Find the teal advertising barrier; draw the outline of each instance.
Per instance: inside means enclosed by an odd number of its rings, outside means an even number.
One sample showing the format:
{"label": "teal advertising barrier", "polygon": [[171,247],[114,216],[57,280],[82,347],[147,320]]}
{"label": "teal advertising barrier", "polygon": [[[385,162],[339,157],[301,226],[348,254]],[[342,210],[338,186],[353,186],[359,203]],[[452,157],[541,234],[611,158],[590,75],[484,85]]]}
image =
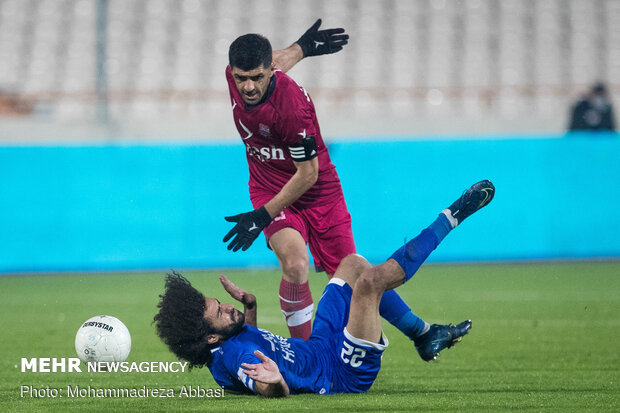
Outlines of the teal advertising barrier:
{"label": "teal advertising barrier", "polygon": [[[274,266],[278,263],[261,236],[247,252],[229,253],[221,240],[231,226],[222,217],[251,209],[247,191],[247,168],[243,145],[230,143],[193,145],[6,146],[0,148],[0,273],[136,269],[251,267]],[[620,202],[620,139],[616,134],[473,139],[350,141],[330,143],[330,152],[339,172],[352,217],[357,250],[373,262],[381,262],[406,240],[413,237],[472,183],[488,177],[498,189],[493,204],[470,218],[447,238],[429,260],[436,262],[589,258],[598,257],[620,257],[620,215],[615,211]]]}

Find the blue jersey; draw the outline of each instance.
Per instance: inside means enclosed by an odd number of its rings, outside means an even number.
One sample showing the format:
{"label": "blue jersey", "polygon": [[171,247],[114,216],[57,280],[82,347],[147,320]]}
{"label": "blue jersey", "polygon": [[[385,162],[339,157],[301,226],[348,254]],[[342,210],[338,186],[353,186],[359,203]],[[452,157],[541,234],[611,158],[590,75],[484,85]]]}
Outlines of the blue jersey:
{"label": "blue jersey", "polygon": [[340,279],[332,278],[328,284],[317,307],[312,335],[308,342],[298,338],[285,338],[262,329],[245,325],[240,333],[229,339],[220,346],[211,350],[213,358],[209,368],[216,382],[227,390],[237,392],[256,392],[254,381],[243,373],[242,363],[257,364],[262,363],[253,353],[257,349],[275,362],[288,386],[291,394],[310,393],[324,394],[350,392],[366,392],[374,381],[380,368],[381,356],[388,342],[384,336],[381,343],[374,343],[352,337],[346,329],[352,292],[350,286]]}
{"label": "blue jersey", "polygon": [[285,338],[262,329],[246,325],[240,333],[228,340],[222,345],[212,350],[213,360],[209,368],[216,382],[225,389],[240,392],[250,390],[255,393],[255,383],[243,373],[241,363],[260,364],[260,360],[253,354],[254,350],[259,350],[277,364],[284,379],[288,385],[291,393],[326,393],[330,386],[330,378],[326,375],[328,371],[322,352],[315,341],[308,342],[298,338]]}

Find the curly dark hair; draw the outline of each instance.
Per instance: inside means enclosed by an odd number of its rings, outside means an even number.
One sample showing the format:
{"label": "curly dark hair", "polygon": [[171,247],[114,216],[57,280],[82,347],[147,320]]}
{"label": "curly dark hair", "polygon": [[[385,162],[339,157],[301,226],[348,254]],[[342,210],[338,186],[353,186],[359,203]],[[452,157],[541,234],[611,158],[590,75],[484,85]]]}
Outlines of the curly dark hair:
{"label": "curly dark hair", "polygon": [[175,355],[181,359],[188,361],[190,370],[195,367],[200,368],[211,363],[212,358],[211,351],[212,345],[207,344],[207,336],[213,332],[211,325],[204,319],[205,303],[205,296],[194,288],[189,281],[177,272],[173,271],[166,275],[164,294],[159,296],[160,300],[157,306],[160,310],[154,317],[157,334]]}
{"label": "curly dark hair", "polygon": [[244,71],[249,71],[258,68],[262,64],[264,68],[270,68],[272,61],[272,47],[268,39],[259,34],[247,34],[237,38],[229,47],[229,66],[236,67]]}

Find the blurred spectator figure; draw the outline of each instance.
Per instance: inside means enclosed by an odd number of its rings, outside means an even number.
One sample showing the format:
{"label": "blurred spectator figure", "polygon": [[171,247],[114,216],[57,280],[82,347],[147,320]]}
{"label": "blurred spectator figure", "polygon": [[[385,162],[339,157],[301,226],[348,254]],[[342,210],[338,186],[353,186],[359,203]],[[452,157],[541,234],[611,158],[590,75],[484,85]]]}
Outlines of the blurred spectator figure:
{"label": "blurred spectator figure", "polygon": [[597,83],[592,88],[583,98],[576,102],[573,108],[570,122],[569,131],[611,131],[615,130],[615,123],[612,104],[609,98],[606,86],[602,83]]}
{"label": "blurred spectator figure", "polygon": [[0,116],[18,116],[30,114],[32,110],[31,104],[23,100],[17,95],[13,93],[6,91],[0,90]]}

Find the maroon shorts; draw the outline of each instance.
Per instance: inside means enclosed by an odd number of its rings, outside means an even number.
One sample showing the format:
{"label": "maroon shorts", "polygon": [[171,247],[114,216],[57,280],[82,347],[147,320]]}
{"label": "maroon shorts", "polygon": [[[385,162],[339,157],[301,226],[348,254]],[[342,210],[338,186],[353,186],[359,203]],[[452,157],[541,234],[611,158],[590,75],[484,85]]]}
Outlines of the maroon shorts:
{"label": "maroon shorts", "polygon": [[[283,228],[294,228],[300,233],[307,244],[314,260],[314,264],[317,271],[325,271],[329,274],[334,274],[341,260],[346,256],[356,252],[351,226],[351,217],[348,211],[344,197],[341,197],[334,202],[315,207],[300,209],[290,206],[284,209],[263,231],[268,243],[271,236]],[[252,193],[252,204],[257,208],[267,203],[273,195],[260,196]]]}

